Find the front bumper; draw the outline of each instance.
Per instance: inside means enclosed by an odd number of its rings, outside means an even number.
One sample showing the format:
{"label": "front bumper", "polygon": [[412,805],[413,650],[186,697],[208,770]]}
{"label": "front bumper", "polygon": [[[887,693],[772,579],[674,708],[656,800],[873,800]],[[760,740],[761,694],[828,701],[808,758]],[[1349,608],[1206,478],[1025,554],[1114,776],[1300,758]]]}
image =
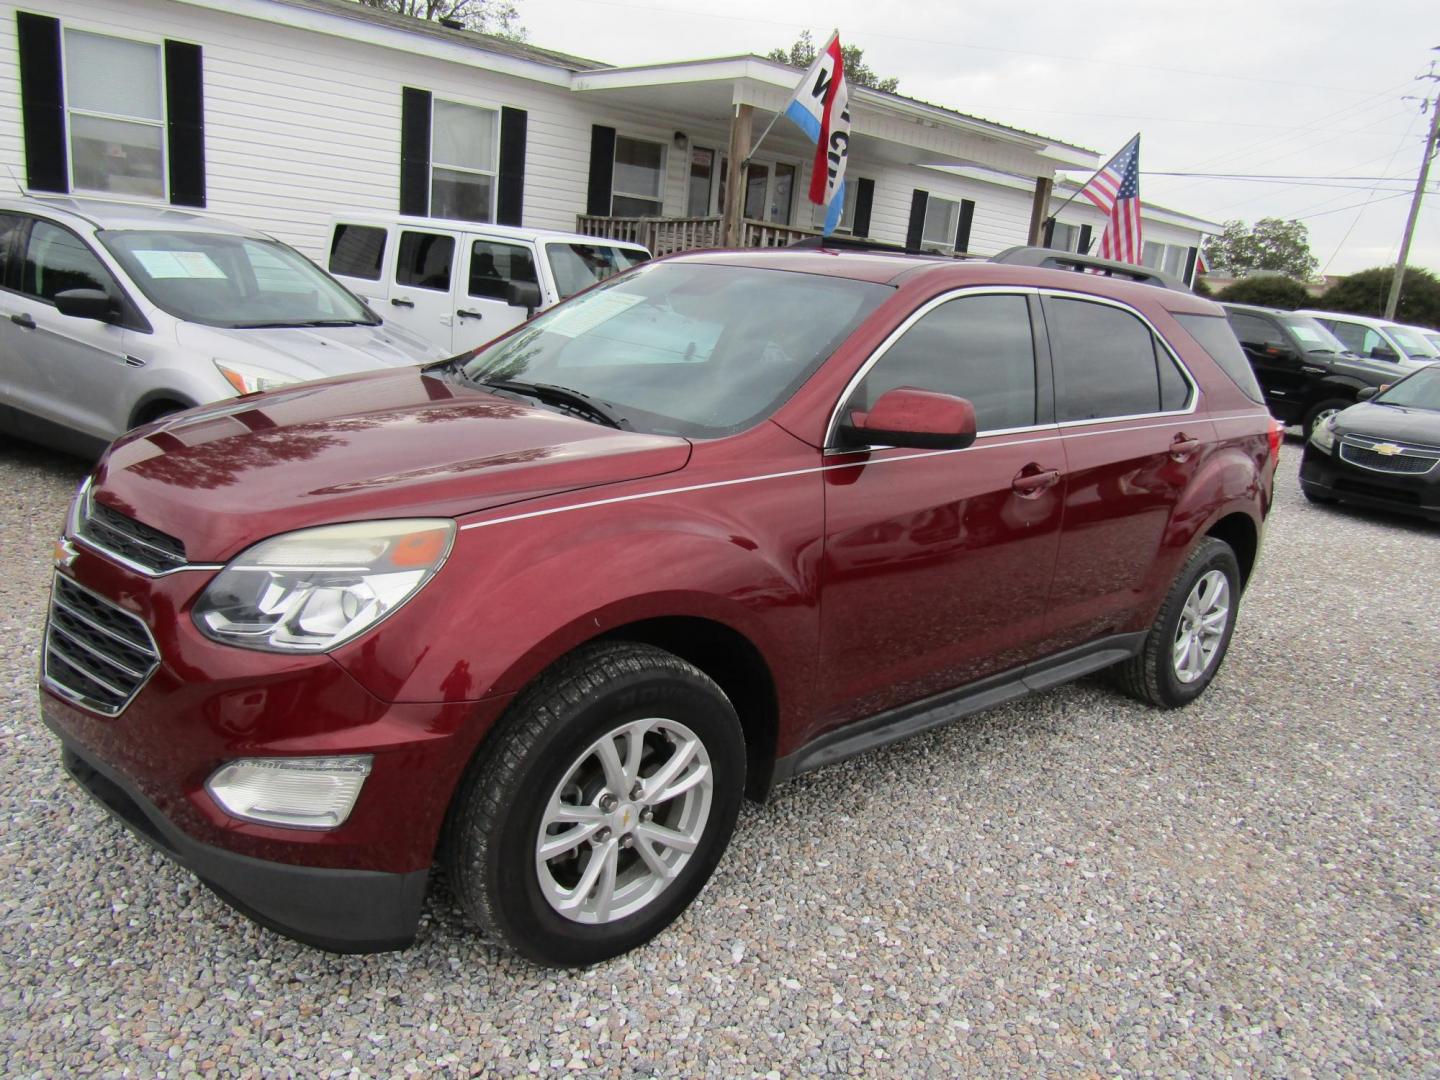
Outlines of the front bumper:
{"label": "front bumper", "polygon": [[1332,452],[1321,451],[1308,442],[1304,446],[1299,478],[1302,488],[1311,494],[1361,506],[1417,516],[1440,522],[1440,464],[1422,473],[1406,474],[1378,471],[1353,464],[1339,457],[1339,441]]}

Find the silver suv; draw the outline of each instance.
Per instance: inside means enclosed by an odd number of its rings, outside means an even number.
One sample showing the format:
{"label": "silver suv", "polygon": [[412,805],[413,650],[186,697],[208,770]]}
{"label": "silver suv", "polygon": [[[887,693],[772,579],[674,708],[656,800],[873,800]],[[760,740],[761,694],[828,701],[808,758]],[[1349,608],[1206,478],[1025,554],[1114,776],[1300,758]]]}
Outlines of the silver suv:
{"label": "silver suv", "polygon": [[439,358],[444,352],[403,328],[388,325],[355,296],[296,251],[261,232],[187,212],[78,199],[0,199],[0,431],[82,453],[93,453],[128,429],[180,409],[300,381],[375,368],[403,366]]}

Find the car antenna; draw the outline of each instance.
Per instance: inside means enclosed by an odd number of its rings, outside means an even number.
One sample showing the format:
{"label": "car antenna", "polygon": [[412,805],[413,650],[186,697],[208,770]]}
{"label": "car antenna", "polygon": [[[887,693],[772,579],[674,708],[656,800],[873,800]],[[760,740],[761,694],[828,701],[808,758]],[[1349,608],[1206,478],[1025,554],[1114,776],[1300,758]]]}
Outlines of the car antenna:
{"label": "car antenna", "polygon": [[16,187],[18,192],[23,196],[28,194],[15,173],[13,167],[7,164],[5,167],[7,172],[10,176]]}

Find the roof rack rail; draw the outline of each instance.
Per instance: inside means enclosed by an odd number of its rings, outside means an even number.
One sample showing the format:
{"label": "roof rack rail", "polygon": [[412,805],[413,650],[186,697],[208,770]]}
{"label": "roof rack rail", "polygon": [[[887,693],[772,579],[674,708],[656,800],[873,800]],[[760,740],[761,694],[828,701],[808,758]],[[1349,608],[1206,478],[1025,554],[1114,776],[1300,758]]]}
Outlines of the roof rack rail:
{"label": "roof rack rail", "polygon": [[1184,282],[1172,275],[1146,267],[1067,251],[1029,246],[1014,246],[991,257],[990,262],[997,263],[1084,272],[1095,272],[1105,276],[1118,277],[1137,282],[1178,291],[1192,291]]}
{"label": "roof rack rail", "polygon": [[859,237],[833,235],[827,236],[812,235],[803,237],[786,246],[791,249],[819,249],[880,252],[894,254],[921,255],[935,257],[952,258],[943,252],[937,251],[911,250],[903,246]]}

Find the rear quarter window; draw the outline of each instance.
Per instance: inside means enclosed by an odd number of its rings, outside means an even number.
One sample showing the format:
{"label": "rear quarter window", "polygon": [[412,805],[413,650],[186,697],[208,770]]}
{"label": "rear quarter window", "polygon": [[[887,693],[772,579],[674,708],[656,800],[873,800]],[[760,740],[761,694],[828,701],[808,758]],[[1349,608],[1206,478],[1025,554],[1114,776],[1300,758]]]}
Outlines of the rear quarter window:
{"label": "rear quarter window", "polygon": [[336,226],[332,242],[328,266],[329,273],[375,281],[379,281],[381,275],[387,232],[383,228],[350,224],[341,224]]}
{"label": "rear quarter window", "polygon": [[1259,384],[1228,319],[1222,316],[1201,315],[1174,313],[1175,319],[1244,393],[1249,398],[1258,404],[1265,404]]}

